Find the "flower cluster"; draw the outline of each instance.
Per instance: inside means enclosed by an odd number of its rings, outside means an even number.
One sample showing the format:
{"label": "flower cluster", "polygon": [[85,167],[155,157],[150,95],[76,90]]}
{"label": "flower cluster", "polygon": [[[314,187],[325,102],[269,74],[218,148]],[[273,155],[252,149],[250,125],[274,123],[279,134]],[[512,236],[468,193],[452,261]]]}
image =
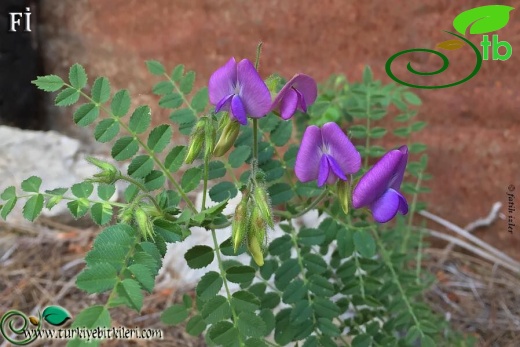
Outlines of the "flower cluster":
{"label": "flower cluster", "polygon": [[[301,182],[317,181],[319,187],[336,184],[339,180],[338,195],[346,212],[350,204],[355,208],[369,208],[377,222],[384,223],[392,219],[397,213],[405,214],[409,211],[406,199],[399,191],[408,159],[408,151],[406,145],[388,152],[361,178],[352,191],[351,177],[361,169],[361,155],[337,123],[325,123],[321,128],[311,125],[305,130],[295,163],[295,174]],[[304,112],[317,99],[317,84],[312,78],[304,74],[297,74],[286,83],[273,100],[269,89],[251,62],[245,59],[237,63],[233,57],[226,64],[215,71],[210,78],[208,88],[210,102],[215,106],[215,112],[228,111],[230,116],[226,123],[220,139],[213,153],[219,157],[229,150],[238,134],[239,124],[247,125],[247,117],[260,118],[271,112],[278,114],[283,120],[291,119],[297,110]]]}

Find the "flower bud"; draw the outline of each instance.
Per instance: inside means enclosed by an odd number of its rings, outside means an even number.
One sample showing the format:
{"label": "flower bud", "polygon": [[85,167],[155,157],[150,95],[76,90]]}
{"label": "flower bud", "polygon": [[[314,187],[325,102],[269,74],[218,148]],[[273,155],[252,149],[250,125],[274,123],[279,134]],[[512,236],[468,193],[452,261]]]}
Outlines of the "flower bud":
{"label": "flower bud", "polygon": [[124,208],[119,211],[118,218],[120,222],[126,224],[130,224],[133,218],[133,211],[131,208],[125,207],[127,208]]}
{"label": "flower bud", "polygon": [[232,147],[236,140],[239,134],[240,128],[240,124],[236,121],[232,120],[224,128],[217,144],[213,152],[214,156],[219,157],[225,154]]}
{"label": "flower bud", "polygon": [[87,157],[86,160],[90,163],[96,166],[102,170],[100,173],[94,174],[93,178],[87,180],[93,182],[111,184],[115,182],[117,178],[119,172],[117,168],[113,165],[109,163],[100,160],[93,157]]}
{"label": "flower bud", "polygon": [[270,199],[268,194],[264,187],[260,185],[256,185],[254,192],[254,199],[260,215],[264,223],[266,223],[270,228],[274,228],[274,224],[272,211],[270,203]]}
{"label": "flower bud", "polygon": [[185,159],[185,163],[190,164],[195,160],[200,153],[202,149],[204,143],[205,137],[204,135],[207,121],[207,117],[202,117],[195,125],[195,126],[190,137],[190,142],[188,148],[187,154]]}
{"label": "flower bud", "polygon": [[246,235],[249,227],[248,212],[248,206],[249,194],[245,193],[241,201],[237,206],[235,210],[234,218],[232,224],[232,241],[235,254]]}
{"label": "flower bud", "polygon": [[340,180],[337,187],[338,189],[338,196],[339,202],[345,214],[348,214],[349,210],[350,200],[350,186],[348,182],[346,181]]}
{"label": "flower bud", "polygon": [[261,248],[261,245],[256,237],[249,237],[248,240],[248,248],[255,262],[258,266],[262,266],[264,265],[264,261],[263,252]]}
{"label": "flower bud", "polygon": [[149,236],[153,241],[153,235],[154,233],[152,224],[148,216],[143,208],[139,207],[137,207],[135,211],[135,219],[140,230],[146,240]]}
{"label": "flower bud", "polygon": [[205,141],[204,158],[207,160],[209,160],[214,149],[216,137],[216,132],[215,127],[212,121],[208,118],[209,119],[205,122],[204,137]]}
{"label": "flower bud", "polygon": [[265,81],[265,83],[269,90],[271,94],[276,94],[277,92],[277,87],[281,80],[280,76],[276,74],[271,74]]}

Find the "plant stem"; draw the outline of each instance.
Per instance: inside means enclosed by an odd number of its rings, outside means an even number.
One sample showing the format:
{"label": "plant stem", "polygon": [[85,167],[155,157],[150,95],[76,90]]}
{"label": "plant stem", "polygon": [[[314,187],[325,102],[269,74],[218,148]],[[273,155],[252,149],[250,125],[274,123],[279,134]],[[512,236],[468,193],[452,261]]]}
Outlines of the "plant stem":
{"label": "plant stem", "polygon": [[370,144],[370,120],[371,116],[370,111],[370,90],[367,90],[366,97],[366,106],[367,126],[366,124],[367,131],[365,148],[365,152],[364,169],[367,170],[368,168],[368,161],[369,157],[368,153]]}
{"label": "plant stem", "polygon": [[[415,215],[415,211],[417,202],[418,193],[416,192],[415,192],[412,197],[412,202],[410,206],[410,214],[407,227],[405,233],[403,237],[403,241],[401,247],[401,253],[403,253],[406,249],[410,234],[414,215]],[[415,191],[419,189],[422,182],[422,177],[423,173],[422,170],[419,174],[415,187]]]}
{"label": "plant stem", "polygon": [[289,220],[295,218],[297,218],[303,215],[311,210],[315,207],[328,195],[328,191],[324,190],[311,204],[301,211],[293,215],[288,212],[278,211],[276,211],[272,212],[276,215],[281,216]]}

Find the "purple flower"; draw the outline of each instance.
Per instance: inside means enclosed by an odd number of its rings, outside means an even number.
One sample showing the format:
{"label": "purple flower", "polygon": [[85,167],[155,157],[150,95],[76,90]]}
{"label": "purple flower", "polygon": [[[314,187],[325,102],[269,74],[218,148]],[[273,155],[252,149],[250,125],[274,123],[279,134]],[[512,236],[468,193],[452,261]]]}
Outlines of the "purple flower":
{"label": "purple flower", "polygon": [[297,109],[307,113],[307,107],[311,105],[316,100],[317,94],[317,84],[311,77],[304,74],[296,74],[280,91],[274,101],[271,110],[279,109],[282,119],[286,120],[291,118]]}
{"label": "purple flower", "polygon": [[386,223],[396,215],[398,211],[404,215],[408,213],[408,205],[406,199],[399,191],[400,186],[402,182],[408,158],[408,150],[407,146],[402,146],[398,149],[389,151],[362,177],[354,189],[352,198],[354,208],[359,208],[368,206],[372,211],[374,219],[380,223]]}
{"label": "purple flower", "polygon": [[303,136],[301,145],[298,152],[295,165],[295,171],[296,175],[301,182],[307,182],[316,180],[319,187],[323,186],[325,183],[332,184],[336,182],[338,178],[345,181],[347,180],[347,174],[354,174],[361,168],[361,157],[359,153],[339,126],[335,122],[330,122],[323,125],[321,129],[314,125],[307,127]]}
{"label": "purple flower", "polygon": [[262,117],[269,112],[271,103],[271,98],[269,90],[251,62],[245,58],[237,64],[233,57],[226,64],[215,71],[209,79],[208,87],[208,91],[210,102],[216,106],[215,112],[223,111],[230,111],[232,116],[241,124],[247,125],[247,115],[256,118]]}

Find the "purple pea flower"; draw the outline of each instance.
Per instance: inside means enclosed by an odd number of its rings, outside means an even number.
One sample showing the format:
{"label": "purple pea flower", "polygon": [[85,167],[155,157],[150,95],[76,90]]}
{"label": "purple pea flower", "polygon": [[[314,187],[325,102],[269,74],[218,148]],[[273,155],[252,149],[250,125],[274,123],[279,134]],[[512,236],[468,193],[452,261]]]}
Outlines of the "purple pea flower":
{"label": "purple pea flower", "polygon": [[317,94],[317,84],[310,76],[303,74],[296,74],[292,79],[288,81],[278,94],[275,99],[271,108],[271,110],[279,109],[280,113],[282,119],[286,120],[291,118],[298,109],[307,113],[307,107],[311,105],[316,100]]}
{"label": "purple pea flower", "polygon": [[355,174],[361,168],[361,157],[358,151],[338,125],[334,122],[330,122],[325,124],[320,128],[314,125],[307,127],[303,136],[301,145],[298,152],[295,165],[295,172],[298,179],[302,182],[306,182],[317,180],[317,185],[321,187],[326,183],[331,185],[339,179],[347,181],[347,174]]}
{"label": "purple pea flower", "polygon": [[352,197],[353,207],[359,208],[368,206],[372,211],[374,219],[380,223],[386,223],[394,217],[398,211],[404,215],[408,213],[408,204],[405,198],[399,191],[403,178],[408,158],[408,149],[406,145],[399,148],[388,152],[362,177],[354,189]]}
{"label": "purple pea flower", "polygon": [[256,118],[261,118],[269,112],[271,104],[271,96],[269,90],[253,65],[249,60],[244,59],[237,64],[233,57],[226,64],[215,71],[209,79],[208,87],[208,91],[210,102],[216,106],[215,111],[218,112],[222,110],[226,111],[230,111],[232,116],[241,124],[247,125],[247,115]]}

